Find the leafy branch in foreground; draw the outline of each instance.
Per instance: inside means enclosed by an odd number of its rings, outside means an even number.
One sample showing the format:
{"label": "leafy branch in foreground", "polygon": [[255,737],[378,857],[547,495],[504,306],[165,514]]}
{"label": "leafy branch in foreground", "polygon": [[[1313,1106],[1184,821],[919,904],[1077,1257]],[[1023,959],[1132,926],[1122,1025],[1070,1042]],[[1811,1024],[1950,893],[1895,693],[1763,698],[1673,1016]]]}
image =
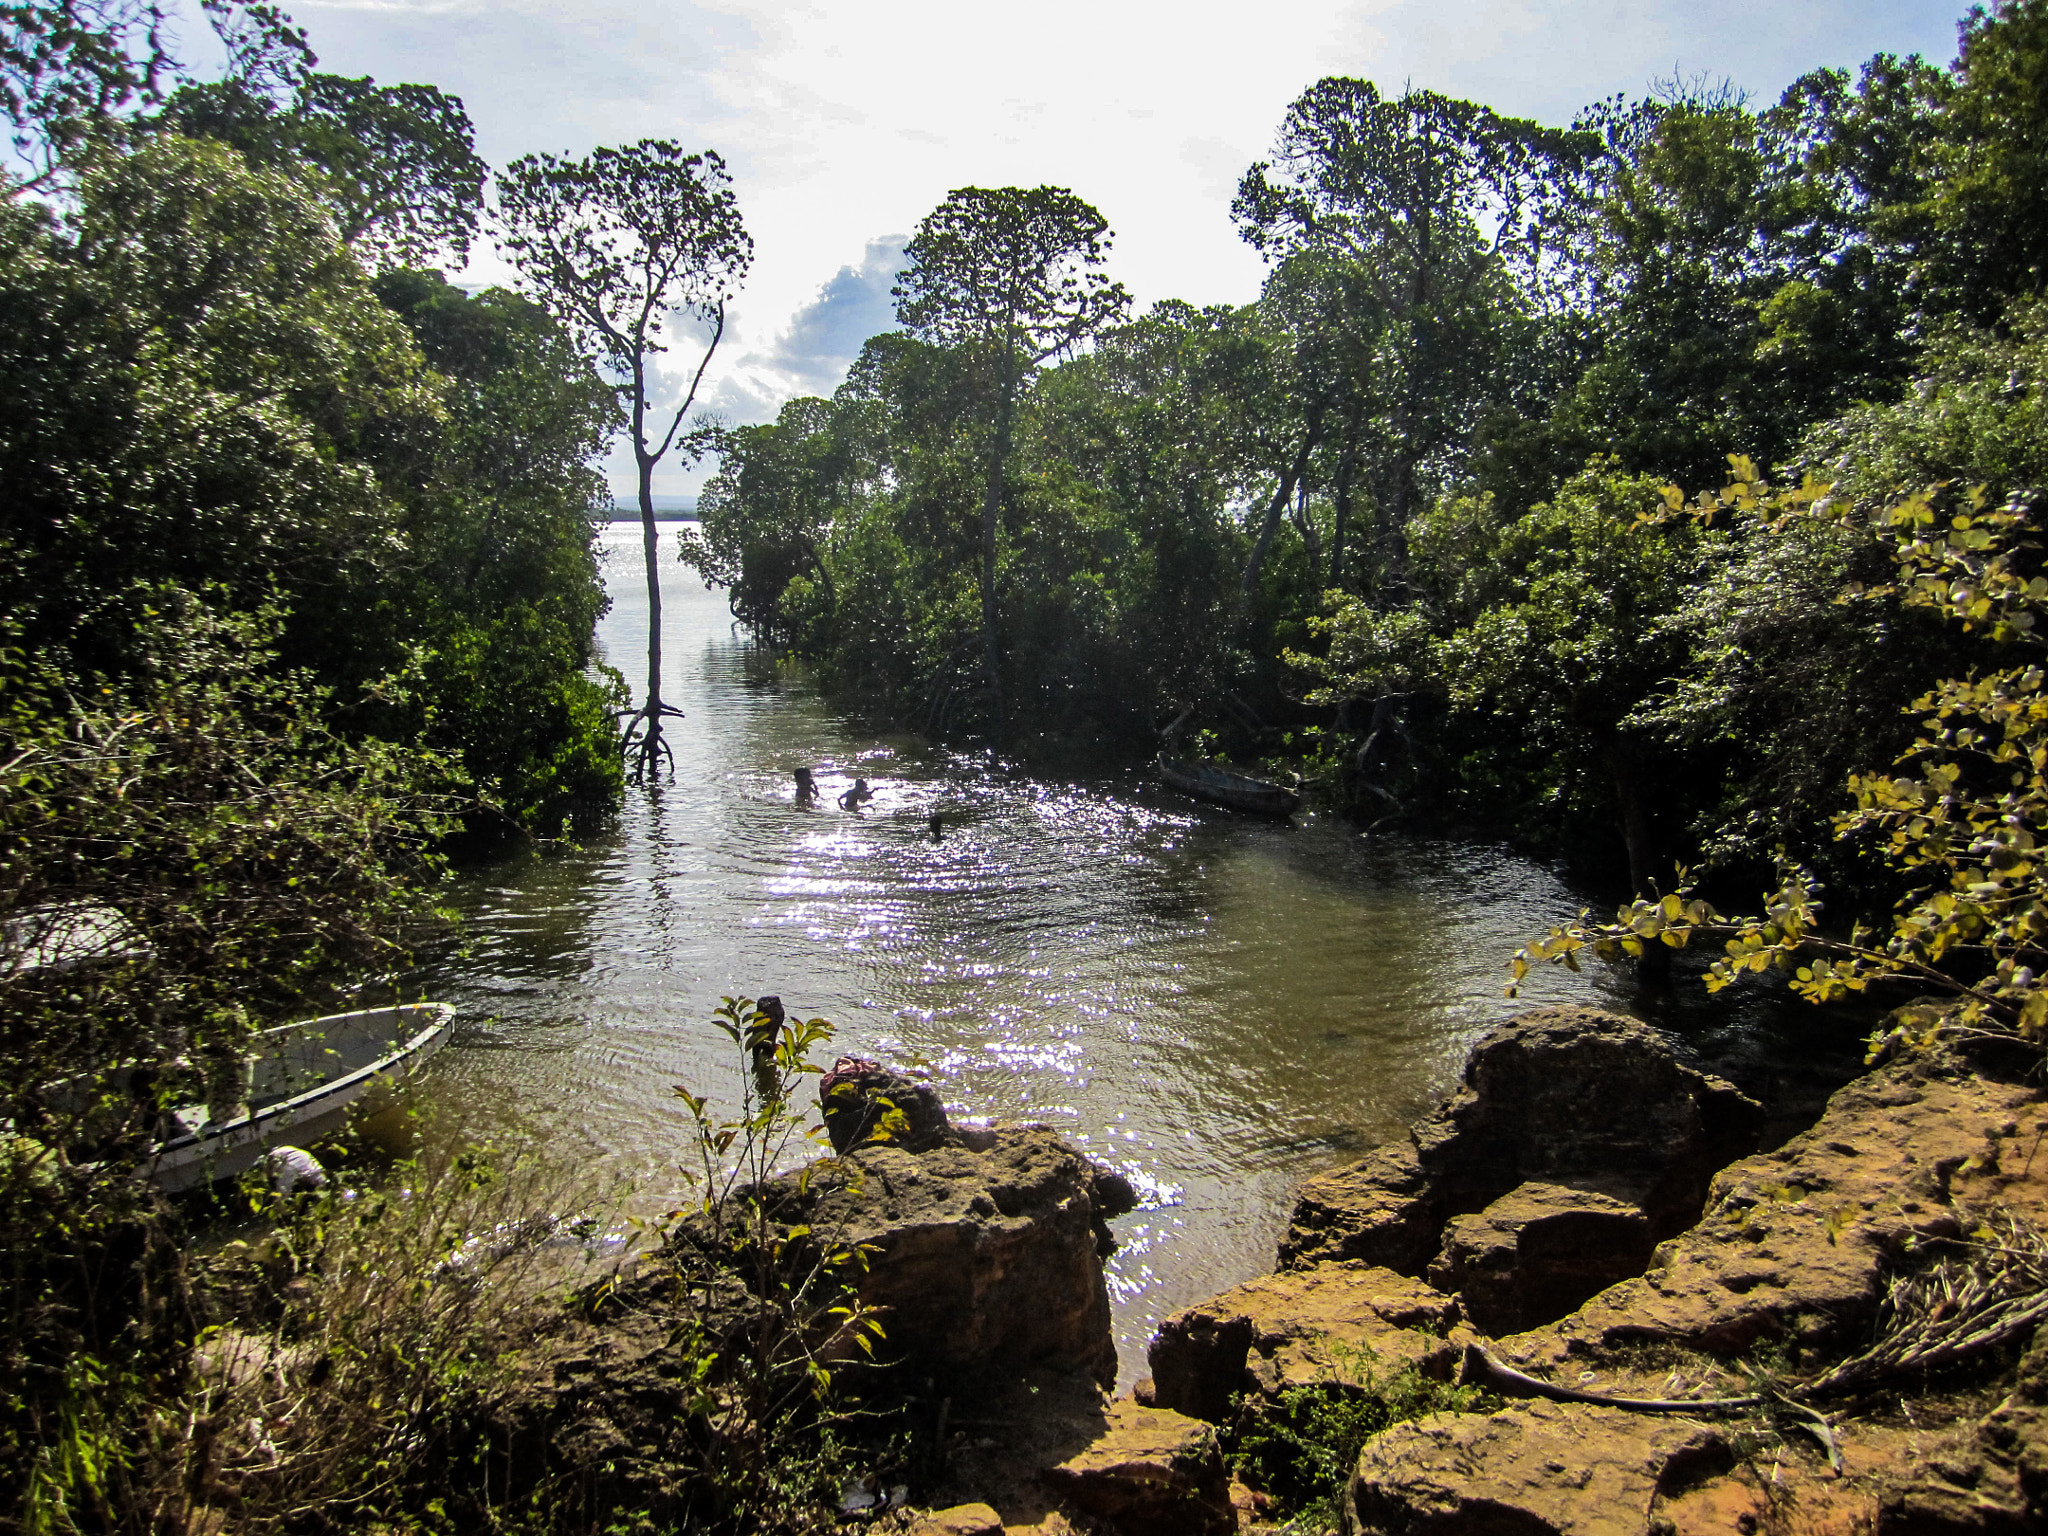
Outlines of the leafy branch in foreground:
{"label": "leafy branch in foreground", "polygon": [[799,1085],[822,1072],[808,1054],[835,1033],[828,1020],[788,1018],[779,998],[723,998],[712,1023],[732,1041],[741,1059],[741,1098],[735,1115],[721,1116],[709,1097],[674,1087],[692,1120],[695,1166],[683,1170],[698,1197],[667,1232],[659,1263],[673,1277],[677,1327],[696,1355],[691,1415],[700,1428],[701,1480],[720,1516],[738,1524],[796,1525],[798,1505],[828,1507],[840,1484],[843,1432],[859,1414],[840,1400],[838,1377],[850,1363],[870,1361],[883,1331],[878,1313],[858,1297],[857,1276],[866,1269],[867,1249],[841,1239],[814,1211],[813,1181],[848,1186],[859,1171],[835,1159],[809,1157],[826,1135],[792,1103]]}
{"label": "leafy branch in foreground", "polygon": [[[190,592],[159,586],[138,593],[137,663],[126,678],[100,680],[58,670],[47,658],[0,644],[0,1128],[0,1462],[23,1476],[0,1484],[0,1530],[154,1530],[162,1446],[188,1433],[171,1409],[185,1400],[196,1316],[190,1260],[176,1220],[118,1154],[145,1146],[169,1085],[240,1057],[252,1029],[404,957],[406,929],[430,914],[438,842],[463,804],[454,764],[417,746],[337,733],[333,694],[275,659],[281,612],[217,613]],[[79,1101],[78,1083],[106,1084]]]}
{"label": "leafy branch in foreground", "polygon": [[[1947,1002],[1878,1042],[1923,1047],[1955,1032],[2009,1034],[2038,1043],[2048,1038],[2048,995],[2039,974],[2048,957],[2048,876],[2040,852],[2048,830],[2048,671],[2032,657],[1983,676],[1945,680],[1910,706],[1922,715],[1918,737],[1889,772],[1851,775],[1852,807],[1833,818],[1835,838],[1873,841],[1910,886],[1885,929],[1857,922],[1846,935],[1822,931],[1819,885],[1804,866],[1781,859],[1777,886],[1754,915],[1728,918],[1697,897],[1683,869],[1672,893],[1636,899],[1605,923],[1584,914],[1521,949],[1512,962],[1516,983],[1540,960],[1575,968],[1585,949],[1604,959],[1643,955],[1654,945],[1683,948],[1697,935],[1725,940],[1705,979],[1713,991],[1749,972],[1788,971],[1793,990],[1819,1004],[1884,983],[1909,983],[1946,994]],[[2027,494],[1990,507],[1984,493],[1941,484],[1889,506],[1874,520],[1898,567],[1899,581],[1879,594],[1851,588],[1843,602],[1883,595],[1936,611],[2000,647],[2048,648],[2048,585],[2036,504]],[[1735,483],[1688,505],[1675,487],[1645,523],[1683,516],[1707,521],[1724,511],[1781,525],[1794,518],[1856,519],[1862,514],[1829,500],[1823,485],[1778,492],[1764,483],[1747,460],[1732,455]]]}

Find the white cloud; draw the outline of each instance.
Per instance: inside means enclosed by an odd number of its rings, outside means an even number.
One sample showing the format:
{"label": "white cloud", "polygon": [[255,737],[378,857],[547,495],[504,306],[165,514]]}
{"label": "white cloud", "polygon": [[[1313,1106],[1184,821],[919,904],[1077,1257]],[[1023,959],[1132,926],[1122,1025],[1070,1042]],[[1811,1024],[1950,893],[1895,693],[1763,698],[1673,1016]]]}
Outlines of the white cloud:
{"label": "white cloud", "polygon": [[[961,5],[957,0],[686,0],[656,8],[631,0],[324,0],[295,7],[329,70],[435,83],[463,97],[494,164],[536,150],[573,153],[650,136],[717,148],[727,157],[758,254],[743,300],[747,339],[724,347],[708,384],[723,409],[757,415],[829,377],[817,328],[870,310],[832,298],[876,230],[909,230],[955,186],[1047,183],[1068,186],[1101,208],[1117,232],[1112,268],[1143,306],[1164,298],[1239,302],[1255,293],[1262,268],[1231,227],[1227,206],[1238,175],[1265,152],[1287,103],[1324,73],[1359,74],[1393,90],[1409,82],[1556,123],[1606,93],[1638,92],[1675,70],[1728,76],[1763,98],[1818,64],[1851,65],[1878,49],[1949,57],[1961,0],[1271,0],[1255,8],[1209,0],[1040,0],[1029,7]],[[471,276],[498,279],[503,270],[486,257]],[[663,489],[690,490],[700,476],[678,476]]]}

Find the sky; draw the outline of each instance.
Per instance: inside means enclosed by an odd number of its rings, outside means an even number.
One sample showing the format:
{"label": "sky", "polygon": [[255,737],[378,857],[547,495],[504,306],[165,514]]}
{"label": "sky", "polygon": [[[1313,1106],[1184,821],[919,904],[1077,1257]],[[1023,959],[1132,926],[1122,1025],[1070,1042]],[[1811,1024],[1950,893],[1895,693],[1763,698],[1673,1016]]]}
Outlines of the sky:
{"label": "sky", "polygon": [[[934,0],[302,0],[287,7],[309,33],[326,72],[433,84],[464,99],[482,155],[494,165],[536,151],[582,156],[595,147],[657,136],[723,154],[757,252],[700,401],[734,424],[769,419],[784,399],[832,390],[866,337],[894,325],[889,291],[904,239],[953,187],[1064,185],[1099,207],[1116,233],[1109,269],[1143,307],[1170,297],[1202,304],[1255,298],[1263,267],[1232,229],[1227,207],[1239,176],[1267,152],[1286,105],[1323,75],[1354,74],[1395,92],[1408,83],[1554,124],[1607,94],[1641,95],[1672,75],[1725,78],[1764,102],[1809,68],[1855,65],[1879,50],[1949,61],[1962,0],[1267,0],[1228,7],[1206,1],[1038,0],[1006,5]],[[657,475],[657,492],[691,493],[709,470],[676,465]],[[510,272],[488,252],[473,262],[467,281],[508,281]],[[616,491],[633,485],[631,454],[616,450],[608,467]]]}

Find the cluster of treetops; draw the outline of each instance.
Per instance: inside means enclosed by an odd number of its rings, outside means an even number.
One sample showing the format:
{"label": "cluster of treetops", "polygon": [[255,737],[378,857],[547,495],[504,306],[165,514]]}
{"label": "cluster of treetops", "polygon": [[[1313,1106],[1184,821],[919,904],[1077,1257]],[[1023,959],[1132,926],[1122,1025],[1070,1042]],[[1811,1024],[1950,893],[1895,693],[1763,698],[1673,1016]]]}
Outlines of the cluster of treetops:
{"label": "cluster of treetops", "polygon": [[[915,232],[896,291],[901,329],[870,339],[842,388],[730,434],[683,557],[730,592],[734,613],[811,661],[829,687],[927,731],[1062,756],[1092,744],[1141,755],[1188,705],[1209,749],[1317,780],[1364,817],[1514,837],[1644,890],[1681,860],[1716,859],[1747,895],[1784,846],[1854,887],[1872,872],[1827,836],[1851,770],[1883,768],[1913,739],[1909,705],[1938,681],[1997,663],[1996,645],[1901,597],[1881,514],[1900,494],[1943,481],[1984,487],[1994,502],[2048,483],[2041,398],[2048,345],[2048,4],[2005,0],[1964,16],[1953,65],[1879,54],[1857,71],[1815,70],[1763,107],[1725,85],[1676,79],[1645,100],[1597,102],[1560,130],[1420,90],[1392,98],[1361,79],[1323,79],[1287,108],[1271,158],[1244,173],[1230,215],[1269,266],[1261,297],[1242,307],[1163,303],[1138,316],[1103,272],[1105,220],[1059,189],[957,192]],[[1831,483],[1838,516],[1709,520],[1664,515],[1667,485],[1692,494],[1764,479]]]}
{"label": "cluster of treetops", "polygon": [[[532,156],[499,175],[496,230],[533,296],[455,288],[427,264],[462,259],[480,230],[487,177],[460,103],[436,90],[320,74],[300,32],[268,6],[209,6],[231,61],[224,79],[195,82],[165,57],[151,6],[24,6],[0,47],[0,94],[23,166],[0,209],[0,608],[18,712],[176,672],[178,614],[265,615],[248,664],[313,685],[326,729],[424,750],[457,799],[542,830],[619,796],[624,679],[593,662],[601,452],[628,428],[647,488],[664,454],[720,456],[683,552],[752,628],[813,662],[827,689],[933,734],[1049,756],[1149,753],[1185,709],[1210,749],[1304,773],[1359,810],[1573,850],[1645,882],[1676,855],[1747,859],[1781,843],[1816,848],[1850,770],[1889,761],[1911,735],[1910,700],[1979,663],[1982,643],[1888,597],[1877,510],[1900,491],[1946,479],[2008,495],[2043,482],[2035,402],[2048,326],[2048,4],[2007,0],[1965,16],[1952,65],[1879,54],[1855,73],[1818,69],[1761,108],[1727,85],[1674,79],[1645,101],[1605,100],[1555,129],[1433,94],[1331,77],[1294,101],[1229,210],[1270,271],[1256,303],[1134,313],[1107,273],[1104,217],[1065,189],[962,189],[918,226],[896,288],[901,329],[874,337],[832,398],[792,400],[773,424],[721,431],[655,406],[654,363],[695,316],[715,343],[752,251],[718,157],[651,142],[574,161]],[[1873,513],[1866,526],[1646,519],[1665,496],[1726,481],[1733,458],[1782,480],[1814,475]],[[636,729],[657,736],[665,711],[655,658]]]}

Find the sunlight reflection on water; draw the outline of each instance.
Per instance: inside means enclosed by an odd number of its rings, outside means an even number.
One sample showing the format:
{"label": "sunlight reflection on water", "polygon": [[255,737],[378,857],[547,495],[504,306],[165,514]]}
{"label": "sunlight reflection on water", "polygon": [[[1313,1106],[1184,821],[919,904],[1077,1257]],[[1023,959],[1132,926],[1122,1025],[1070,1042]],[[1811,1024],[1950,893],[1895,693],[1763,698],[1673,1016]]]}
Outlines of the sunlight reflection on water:
{"label": "sunlight reflection on water", "polygon": [[[564,855],[521,855],[463,883],[467,951],[436,962],[429,984],[464,1010],[459,1042],[442,1057],[438,1081],[462,1134],[542,1137],[568,1155],[640,1169],[655,1206],[676,1186],[669,1167],[683,1151],[670,1084],[729,1089],[734,1080],[708,1016],[722,994],[780,993],[792,1009],[833,1019],[843,1051],[929,1065],[950,1108],[968,1117],[1044,1119],[1135,1178],[1146,1206],[1122,1220],[1110,1277],[1125,1377],[1142,1374],[1144,1341],[1163,1314],[1268,1268],[1292,1185],[1395,1134],[1449,1085],[1469,1043],[1489,1025],[1537,1002],[1598,1000],[1595,981],[1547,971],[1514,1003],[1501,997],[1508,954],[1580,902],[1552,873],[1502,850],[1440,841],[1364,839],[1347,823],[1311,815],[1288,827],[1249,822],[1178,801],[1142,776],[1057,782],[850,723],[734,633],[723,601],[675,565],[667,539],[665,675],[687,718],[675,727],[676,781],[631,794],[617,828]],[[633,676],[645,651],[645,599],[630,546],[613,531],[615,607],[601,629],[608,656]],[[857,816],[833,803],[856,775],[869,778],[876,798]],[[800,764],[817,772],[819,806],[794,805],[791,773]]]}

